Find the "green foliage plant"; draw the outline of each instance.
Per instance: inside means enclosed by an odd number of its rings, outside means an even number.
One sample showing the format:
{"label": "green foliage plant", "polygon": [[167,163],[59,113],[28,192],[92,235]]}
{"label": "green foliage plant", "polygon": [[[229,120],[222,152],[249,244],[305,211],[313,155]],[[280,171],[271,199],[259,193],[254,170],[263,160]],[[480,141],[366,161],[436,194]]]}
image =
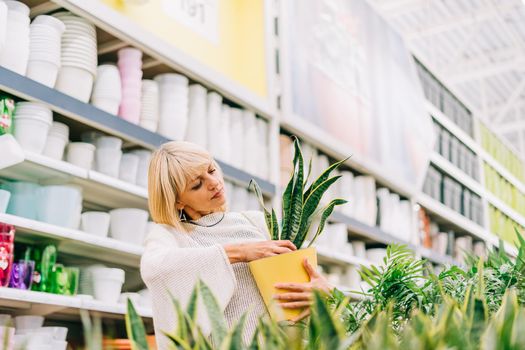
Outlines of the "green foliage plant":
{"label": "green foliage plant", "polygon": [[326,206],[319,208],[322,197],[325,193],[341,176],[330,176],[332,172],[340,167],[348,158],[344,159],[333,164],[325,170],[322,173],[310,186],[307,186],[311,171],[311,160],[309,161],[308,173],[305,177],[304,161],[299,141],[296,137],[293,143],[294,147],[293,170],[290,178],[282,196],[282,203],[281,224],[279,224],[276,213],[274,209],[269,210],[265,208],[262,192],[258,184],[253,179],[250,183],[250,187],[252,185],[264,212],[266,224],[273,240],[291,240],[299,250],[302,247],[308,233],[315,219],[320,217],[320,222],[313,238],[310,243],[310,246],[323,230],[326,223],[333,211],[335,207],[347,203],[344,199],[338,198],[331,200]]}

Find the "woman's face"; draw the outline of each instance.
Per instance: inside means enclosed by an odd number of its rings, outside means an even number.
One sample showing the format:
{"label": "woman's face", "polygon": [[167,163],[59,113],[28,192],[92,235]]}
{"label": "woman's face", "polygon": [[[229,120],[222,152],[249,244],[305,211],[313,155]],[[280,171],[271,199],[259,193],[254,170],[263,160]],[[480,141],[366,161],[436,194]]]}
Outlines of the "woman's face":
{"label": "woman's face", "polygon": [[184,209],[186,213],[195,219],[194,214],[195,212],[201,215],[205,215],[219,210],[226,204],[226,195],[224,191],[224,180],[219,170],[215,168],[213,164],[210,164],[207,170],[202,172],[198,177],[189,181],[188,184],[187,189],[179,195],[178,209]]}

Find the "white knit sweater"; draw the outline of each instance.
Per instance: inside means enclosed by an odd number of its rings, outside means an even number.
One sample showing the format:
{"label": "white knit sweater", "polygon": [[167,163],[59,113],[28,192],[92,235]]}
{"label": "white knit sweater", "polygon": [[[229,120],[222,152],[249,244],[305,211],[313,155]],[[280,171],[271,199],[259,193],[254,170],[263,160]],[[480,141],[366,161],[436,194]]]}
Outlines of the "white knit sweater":
{"label": "white knit sweater", "polygon": [[[211,227],[204,227],[191,224],[184,225],[192,231],[186,232],[179,232],[169,225],[156,225],[145,239],[145,251],[141,259],[141,275],[152,296],[153,318],[157,344],[160,350],[170,349],[169,342],[163,332],[173,332],[176,327],[176,318],[170,297],[170,293],[178,300],[185,309],[196,282],[200,279],[210,288],[224,311],[225,318],[230,326],[236,323],[244,312],[251,310],[247,317],[244,336],[245,343],[249,342],[257,325],[258,318],[267,312],[266,308],[247,263],[231,264],[222,245],[235,243],[260,241],[269,239],[262,212],[251,211],[241,213],[227,212],[220,223]],[[203,304],[198,303],[197,321],[206,336],[211,332],[210,323]],[[223,213],[214,213],[203,217],[195,222],[201,225],[209,225],[215,223],[222,217]]]}

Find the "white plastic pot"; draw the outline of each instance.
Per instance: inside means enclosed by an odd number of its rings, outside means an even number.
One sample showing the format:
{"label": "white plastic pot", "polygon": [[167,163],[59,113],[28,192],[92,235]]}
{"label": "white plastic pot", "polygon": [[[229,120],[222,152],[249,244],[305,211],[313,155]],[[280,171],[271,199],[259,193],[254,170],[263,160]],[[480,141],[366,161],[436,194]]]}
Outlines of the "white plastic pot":
{"label": "white plastic pot", "polygon": [[19,144],[24,150],[40,154],[42,153],[45,147],[48,131],[52,123],[42,120],[44,119],[37,119],[30,117],[21,117],[17,116],[14,121],[14,135]]}
{"label": "white plastic pot", "polygon": [[134,244],[141,245],[144,237],[149,214],[145,210],[133,208],[120,208],[109,211],[111,216],[110,229],[110,236],[118,240]]}
{"label": "white plastic pot", "polygon": [[55,341],[65,341],[67,337],[68,329],[67,327],[42,327],[38,329],[37,328],[36,333],[42,333],[51,335]]}
{"label": "white plastic pot", "polygon": [[[6,190],[0,189],[0,213],[5,213],[7,209],[9,202],[9,201],[11,194],[10,192]],[[0,325],[2,325],[1,320],[2,322],[2,318],[0,317]],[[0,315],[1,316],[5,316],[4,315]]]}
{"label": "white plastic pot", "polygon": [[134,184],[136,183],[138,167],[139,165],[139,157],[134,154],[128,153],[123,155],[121,160],[119,172],[119,178],[124,181]]}
{"label": "white plastic pot", "polygon": [[40,60],[34,60],[30,59],[28,62],[26,76],[29,78],[49,87],[54,87],[57,77],[59,69],[59,66],[54,63]]}
{"label": "white plastic pot", "polygon": [[67,161],[73,164],[88,170],[92,168],[95,150],[95,146],[89,143],[79,142],[74,142],[68,144],[67,151]]}
{"label": "white plastic pot", "polygon": [[125,277],[125,273],[123,269],[107,268],[93,268],[91,271],[91,276],[93,283],[93,290],[95,299],[112,304],[118,303]]}
{"label": "white plastic pot", "polygon": [[80,218],[82,207],[82,194],[81,189],[73,186],[45,186],[37,189],[37,216],[38,220],[52,224],[73,229],[78,229],[80,222]]}
{"label": "white plastic pot", "polygon": [[33,329],[42,327],[44,320],[45,320],[43,316],[31,315],[26,315],[24,316],[17,316],[14,318],[15,322],[15,326],[17,330],[22,329]]}
{"label": "white plastic pot", "polygon": [[67,138],[65,138],[54,133],[49,133],[46,142],[43,153],[44,155],[57,160],[62,160],[64,153],[65,148],[68,142]]}
{"label": "white plastic pot", "polygon": [[81,228],[84,232],[93,234],[98,236],[105,237],[108,235],[110,222],[110,215],[105,212],[97,212],[93,211],[91,212],[84,212],[81,216]]}
{"label": "white plastic pot", "polygon": [[62,92],[83,102],[88,102],[91,94],[94,76],[91,72],[86,69],[65,65],[60,68],[55,86],[57,90]]}
{"label": "white plastic pot", "polygon": [[119,174],[119,170],[122,153],[121,149],[103,148],[101,149],[96,149],[95,156],[95,167],[97,171],[106,175],[118,178]]}

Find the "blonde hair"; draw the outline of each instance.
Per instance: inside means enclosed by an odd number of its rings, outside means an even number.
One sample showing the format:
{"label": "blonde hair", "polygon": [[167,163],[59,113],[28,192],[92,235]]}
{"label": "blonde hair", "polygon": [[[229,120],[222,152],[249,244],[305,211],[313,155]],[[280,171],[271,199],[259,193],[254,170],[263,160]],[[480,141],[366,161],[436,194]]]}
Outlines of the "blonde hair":
{"label": "blonde hair", "polygon": [[148,174],[148,193],[149,199],[148,203],[150,212],[153,220],[157,223],[170,225],[179,230],[186,231],[180,220],[179,213],[176,207],[177,201],[181,193],[185,191],[190,181],[202,174],[212,164],[222,176],[222,171],[214,159],[206,150],[195,144],[183,141],[172,141],[164,144],[152,154]]}

